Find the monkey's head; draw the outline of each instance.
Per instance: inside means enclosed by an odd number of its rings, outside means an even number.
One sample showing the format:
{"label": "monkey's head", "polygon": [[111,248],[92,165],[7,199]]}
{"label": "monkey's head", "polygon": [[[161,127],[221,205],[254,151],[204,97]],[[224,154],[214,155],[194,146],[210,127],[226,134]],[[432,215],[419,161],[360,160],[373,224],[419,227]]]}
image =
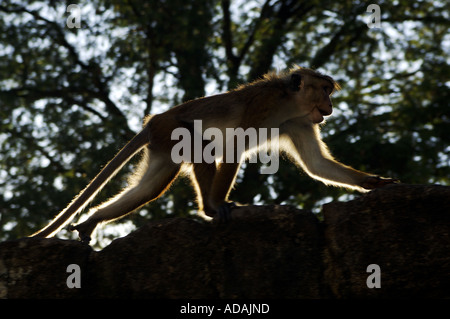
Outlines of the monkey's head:
{"label": "monkey's head", "polygon": [[296,95],[296,99],[308,118],[313,123],[320,123],[324,121],[324,117],[332,114],[332,107],[331,96],[334,91],[340,89],[339,85],[330,77],[310,69],[302,68],[295,68],[290,75],[290,89],[294,91]]}

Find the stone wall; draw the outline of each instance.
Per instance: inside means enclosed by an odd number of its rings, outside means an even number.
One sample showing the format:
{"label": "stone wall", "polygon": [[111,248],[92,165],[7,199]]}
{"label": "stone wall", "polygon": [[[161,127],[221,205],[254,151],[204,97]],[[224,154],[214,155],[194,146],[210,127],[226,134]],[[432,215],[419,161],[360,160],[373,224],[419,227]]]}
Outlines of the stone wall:
{"label": "stone wall", "polygon": [[[80,242],[53,238],[49,239],[27,238],[0,243],[0,298],[181,298],[185,299],[298,298],[328,299],[341,298],[450,298],[450,187],[431,185],[392,185],[371,192],[349,202],[334,202],[323,206],[323,221],[310,212],[287,206],[248,206],[233,210],[233,220],[226,224],[217,224],[182,218],[174,218],[151,222],[123,238],[117,239],[101,251],[95,251]],[[70,264],[80,268],[67,269]],[[78,283],[81,288],[69,288]]]}

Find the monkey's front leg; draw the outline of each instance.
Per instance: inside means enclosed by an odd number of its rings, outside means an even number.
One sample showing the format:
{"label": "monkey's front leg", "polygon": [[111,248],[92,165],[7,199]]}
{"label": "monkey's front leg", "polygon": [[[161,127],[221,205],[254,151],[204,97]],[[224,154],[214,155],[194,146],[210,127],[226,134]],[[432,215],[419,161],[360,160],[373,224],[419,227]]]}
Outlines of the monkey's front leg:
{"label": "monkey's front leg", "polygon": [[367,176],[363,181],[361,185],[364,189],[373,189],[382,187],[389,184],[397,184],[401,182],[398,179],[386,178],[378,176]]}

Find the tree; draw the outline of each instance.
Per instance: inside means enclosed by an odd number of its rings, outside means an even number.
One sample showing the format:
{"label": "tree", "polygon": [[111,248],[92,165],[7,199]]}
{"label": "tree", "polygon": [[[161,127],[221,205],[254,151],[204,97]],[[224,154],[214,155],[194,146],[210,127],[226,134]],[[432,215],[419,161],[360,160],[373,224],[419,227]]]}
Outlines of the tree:
{"label": "tree", "polygon": [[[412,4],[406,1],[379,2],[381,28],[368,28],[367,4],[359,1],[302,1],[288,0],[243,2],[225,0],[125,1],[111,0],[79,1],[81,28],[69,28],[66,23],[70,13],[66,11],[68,3],[31,1],[4,1],[0,6],[0,179],[0,225],[3,239],[28,235],[42,226],[71,200],[138,129],[144,114],[160,112],[189,99],[234,88],[238,84],[255,79],[271,69],[289,67],[294,64],[316,68],[334,76],[344,88],[335,97],[335,114],[322,131],[335,156],[341,161],[360,169],[398,178],[407,183],[449,183],[450,168],[449,81],[449,33],[448,4],[430,0]],[[257,164],[246,163],[238,176],[238,184],[231,198],[244,203],[289,203],[316,210],[323,202],[353,193],[326,187],[306,177],[298,168],[283,162],[276,175],[261,175]],[[128,219],[137,225],[148,219],[169,216],[189,216],[196,210],[188,180],[182,179],[162,198]],[[125,183],[123,177],[130,169],[129,165],[100,195],[93,205],[118,191]]]}

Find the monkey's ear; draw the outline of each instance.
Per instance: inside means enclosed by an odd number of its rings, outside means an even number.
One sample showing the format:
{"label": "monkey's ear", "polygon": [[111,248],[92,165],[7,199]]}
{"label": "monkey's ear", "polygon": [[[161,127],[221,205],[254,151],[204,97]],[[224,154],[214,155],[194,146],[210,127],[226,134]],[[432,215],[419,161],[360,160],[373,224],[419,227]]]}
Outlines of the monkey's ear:
{"label": "monkey's ear", "polygon": [[290,82],[289,86],[291,90],[295,91],[299,91],[300,89],[301,79],[302,79],[301,75],[297,73],[294,73],[291,75]]}

